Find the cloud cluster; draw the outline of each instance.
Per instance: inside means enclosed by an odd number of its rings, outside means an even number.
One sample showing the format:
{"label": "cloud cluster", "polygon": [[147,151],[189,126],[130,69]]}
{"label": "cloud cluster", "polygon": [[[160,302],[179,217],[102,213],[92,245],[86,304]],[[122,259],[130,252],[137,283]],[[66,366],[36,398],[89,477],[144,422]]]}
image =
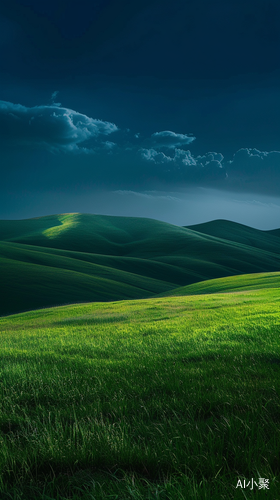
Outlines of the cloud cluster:
{"label": "cloud cluster", "polygon": [[171,131],[154,132],[149,139],[143,141],[143,145],[144,147],[137,149],[143,160],[159,165],[160,164],[168,164],[174,167],[180,168],[180,165],[187,166],[196,166],[196,161],[189,150],[185,150],[184,147],[195,141],[195,137],[190,135],[178,133]]}
{"label": "cloud cluster", "polygon": [[162,166],[161,173],[162,177],[169,180],[169,182],[178,182],[182,183],[187,182],[194,182],[202,184],[206,182],[219,181],[227,178],[227,173],[223,164],[224,156],[220,153],[210,152],[203,156],[193,156],[189,150],[184,150],[176,148],[167,152],[159,151],[153,148],[149,149],[142,148],[139,151],[143,160],[147,161],[154,165]]}
{"label": "cloud cluster", "polygon": [[[255,148],[242,148],[235,153],[230,161],[225,161],[223,154],[219,152],[211,152],[196,156],[187,148],[195,139],[193,135],[166,131],[156,132],[147,137],[126,129],[121,130],[113,123],[92,118],[73,110],[66,108],[55,102],[59,91],[54,91],[48,105],[29,107],[0,100],[0,142],[4,154],[12,154],[17,151],[16,145],[23,145],[56,153],[80,153],[85,157],[75,164],[75,158],[73,157],[73,175],[80,175],[87,179],[107,185],[129,189],[141,186],[145,189],[164,189],[168,186],[184,186],[191,185],[216,187],[229,190],[252,192],[277,193],[280,180],[280,151],[261,151]],[[89,153],[99,154],[94,169]],[[61,158],[52,160],[51,168]]]}
{"label": "cloud cluster", "polygon": [[164,153],[163,151],[158,151],[152,148],[150,149],[141,148],[139,151],[143,159],[147,161],[153,162],[156,164],[170,164],[177,165],[177,168],[181,164],[185,166],[192,166],[196,165],[196,161],[189,150],[185,151],[186,150],[176,149],[174,150],[173,155]]}
{"label": "cloud cluster", "polygon": [[280,172],[280,151],[261,151],[255,148],[243,148],[234,153],[232,160],[228,162],[227,167],[228,174],[231,184],[240,189],[262,193],[279,194]]}
{"label": "cloud cluster", "polygon": [[[170,182],[196,182],[201,183],[215,181],[227,178],[227,174],[223,164],[224,156],[220,153],[214,152],[210,152],[202,156],[195,157],[189,150],[184,149],[184,147],[194,141],[195,137],[184,134],[179,134],[171,131],[155,132],[149,140],[154,145],[151,147],[143,147],[138,150],[142,159],[151,164],[158,167],[162,165],[161,173],[163,178],[168,178]],[[145,145],[148,141],[144,141]]]}
{"label": "cloud cluster", "polygon": [[229,162],[229,171],[236,174],[242,174],[248,176],[254,176],[261,173],[265,174],[265,172],[268,174],[273,172],[280,174],[280,151],[272,151],[268,152],[259,150],[255,148],[242,148],[233,155],[233,159]]}
{"label": "cloud cluster", "polygon": [[[82,146],[86,142],[99,140],[99,146],[102,145],[102,136],[107,136],[118,130],[118,127],[112,123],[96,119],[94,119],[70,109],[62,107],[54,103],[50,105],[42,105],[29,108],[25,106],[4,101],[0,101],[0,130],[2,140],[19,144],[40,146],[52,152],[80,152],[89,153],[93,151],[95,147]],[[104,143],[104,148],[108,150],[108,141]],[[56,97],[56,93],[54,93],[52,98]]]}
{"label": "cloud cluster", "polygon": [[197,156],[196,159],[197,164],[206,167],[210,168],[208,167],[214,166],[218,168],[224,168],[223,162],[224,158],[224,157],[221,153],[213,152],[209,152],[202,156]]}
{"label": "cloud cluster", "polygon": [[175,184],[183,184],[194,183],[198,185],[215,185],[220,188],[239,191],[254,192],[273,193],[277,192],[280,179],[280,151],[261,151],[255,148],[242,148],[235,153],[231,161],[225,161],[223,154],[218,152],[209,152],[204,155],[195,156],[188,150],[170,147],[169,149],[165,148],[142,148],[139,151],[143,160],[153,166],[154,171],[160,172],[161,178]]}
{"label": "cloud cluster", "polygon": [[150,149],[141,148],[139,151],[141,155],[141,156],[144,160],[156,163],[167,163],[173,160],[172,159],[172,158],[166,155],[162,152],[159,152],[152,148]]}

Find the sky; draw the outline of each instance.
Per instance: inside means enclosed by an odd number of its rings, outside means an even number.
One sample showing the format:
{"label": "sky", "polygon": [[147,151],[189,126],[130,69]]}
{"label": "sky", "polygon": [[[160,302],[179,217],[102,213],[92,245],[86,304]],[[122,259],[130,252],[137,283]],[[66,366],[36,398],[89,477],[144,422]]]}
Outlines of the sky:
{"label": "sky", "polygon": [[280,4],[277,0],[171,0],[39,0],[0,0],[0,219],[20,219],[60,213],[74,212],[154,218],[178,225],[192,225],[215,219],[227,219],[266,230],[280,227]]}

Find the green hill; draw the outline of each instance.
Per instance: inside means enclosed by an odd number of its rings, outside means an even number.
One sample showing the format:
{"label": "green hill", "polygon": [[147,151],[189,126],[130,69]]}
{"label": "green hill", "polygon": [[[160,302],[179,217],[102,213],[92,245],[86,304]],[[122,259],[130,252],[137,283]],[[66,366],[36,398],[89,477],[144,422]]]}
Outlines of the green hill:
{"label": "green hill", "polygon": [[250,274],[233,276],[203,281],[182,287],[180,287],[160,295],[158,296],[173,296],[196,295],[204,294],[240,292],[252,290],[275,288],[280,288],[280,272],[275,272],[273,273],[268,273]]}
{"label": "green hill", "polygon": [[0,254],[1,296],[0,311],[1,315],[42,307],[89,301],[107,301],[150,297],[167,292],[181,286],[216,278],[252,273],[275,272],[280,270],[279,239],[274,231],[270,232],[260,231],[227,221],[216,221],[202,225],[185,228],[150,219],[127,217],[117,217],[74,213],[57,215],[17,221],[0,221]]}
{"label": "green hill", "polygon": [[280,248],[280,230],[276,229],[277,230],[264,231],[252,228],[248,226],[225,220],[216,220],[209,222],[185,227],[205,235],[213,236],[219,238],[247,245],[252,247],[274,252],[277,251],[279,254]]}

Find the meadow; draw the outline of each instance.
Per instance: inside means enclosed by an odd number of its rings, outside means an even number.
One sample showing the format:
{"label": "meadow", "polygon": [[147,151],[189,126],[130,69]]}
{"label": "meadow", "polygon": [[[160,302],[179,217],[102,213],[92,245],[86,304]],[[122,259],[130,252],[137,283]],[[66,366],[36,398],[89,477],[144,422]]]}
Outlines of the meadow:
{"label": "meadow", "polygon": [[[263,289],[232,291],[227,281],[227,293],[214,293],[100,303],[79,304],[33,311],[0,318],[1,341],[0,346],[0,500],[51,500],[82,499],[219,500],[260,499],[277,500],[280,496],[279,474],[280,470],[280,353],[279,277],[275,274]],[[258,489],[260,478],[269,480],[269,490]],[[237,487],[238,482],[248,484],[254,479],[253,486]],[[232,290],[236,285],[236,278],[232,278]],[[219,291],[218,281],[212,290]]]}

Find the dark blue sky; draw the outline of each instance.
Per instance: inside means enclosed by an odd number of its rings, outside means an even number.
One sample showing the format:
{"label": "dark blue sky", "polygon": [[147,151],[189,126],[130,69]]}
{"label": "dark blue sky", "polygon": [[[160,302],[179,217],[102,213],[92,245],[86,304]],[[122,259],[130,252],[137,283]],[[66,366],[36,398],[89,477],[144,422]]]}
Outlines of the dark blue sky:
{"label": "dark blue sky", "polygon": [[212,0],[117,0],[76,1],[62,0],[0,0],[0,157],[1,163],[0,218],[22,218],[61,212],[83,212],[152,217],[183,225],[201,222],[215,218],[226,218],[265,229],[280,227],[280,29],[280,3],[276,0]]}

